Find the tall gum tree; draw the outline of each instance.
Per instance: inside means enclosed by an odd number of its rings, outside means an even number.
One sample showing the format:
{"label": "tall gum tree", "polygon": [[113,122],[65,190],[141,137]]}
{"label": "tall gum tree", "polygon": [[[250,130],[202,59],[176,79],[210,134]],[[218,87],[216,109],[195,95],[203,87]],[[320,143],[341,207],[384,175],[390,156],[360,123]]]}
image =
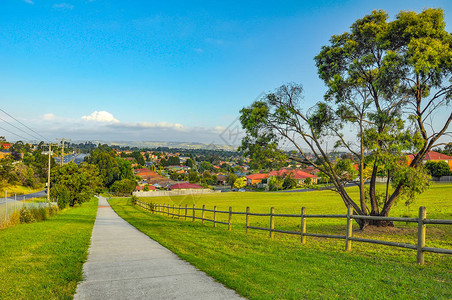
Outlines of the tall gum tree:
{"label": "tall gum tree", "polygon": [[[328,176],[347,207],[351,206],[356,214],[364,215],[387,216],[396,201],[402,199],[407,203],[412,202],[416,194],[422,193],[428,186],[429,177],[423,168],[422,159],[432,148],[441,144],[439,140],[441,136],[449,135],[448,128],[452,119],[449,104],[452,94],[452,36],[445,29],[444,17],[442,9],[426,9],[420,13],[410,12],[400,12],[392,22],[385,11],[375,11],[352,24],[349,32],[331,37],[329,45],[323,47],[315,59],[319,75],[328,88],[323,101],[306,111],[301,107],[302,91],[301,84],[287,83],[241,111],[241,123],[246,132],[241,148],[249,157],[256,158],[264,157],[268,161],[275,161],[284,157],[278,147],[282,141],[289,141],[300,154],[289,158],[315,166]],[[349,151],[357,165],[358,184],[360,191],[359,199],[352,199],[345,188],[346,183],[352,182],[354,170],[351,161],[336,162],[330,159],[323,142],[335,139],[335,146]],[[384,192],[377,192],[376,185],[378,176],[386,177],[386,187]],[[391,225],[391,223],[357,220],[361,228],[371,225]],[[446,112],[444,120],[433,120],[433,115],[444,108]],[[351,128],[356,129],[356,139],[350,139],[343,133]],[[408,163],[405,153],[414,153],[414,159]],[[266,149],[264,156],[260,149]],[[309,152],[315,154],[313,159]],[[367,179],[370,185],[365,185]]]}

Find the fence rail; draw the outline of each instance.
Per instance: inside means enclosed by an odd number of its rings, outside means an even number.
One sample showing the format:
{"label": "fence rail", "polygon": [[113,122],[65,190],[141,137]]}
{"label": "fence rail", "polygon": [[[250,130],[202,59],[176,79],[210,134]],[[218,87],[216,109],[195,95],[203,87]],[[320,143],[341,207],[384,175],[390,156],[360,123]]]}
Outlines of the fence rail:
{"label": "fence rail", "polygon": [[[138,200],[136,203],[140,207],[153,213],[160,213],[169,216],[180,218],[195,220],[201,220],[203,225],[206,222],[212,222],[214,227],[218,224],[222,224],[227,225],[229,232],[232,228],[232,215],[245,215],[246,220],[245,225],[247,235],[250,229],[264,231],[268,231],[271,239],[273,239],[275,231],[283,234],[300,235],[302,245],[306,243],[306,237],[315,237],[339,239],[345,240],[345,251],[351,251],[351,241],[377,244],[415,250],[417,251],[417,263],[424,264],[424,253],[428,252],[452,255],[452,249],[434,248],[425,246],[426,232],[426,224],[447,225],[452,225],[452,220],[426,219],[426,207],[420,207],[418,218],[383,217],[377,216],[370,216],[354,215],[351,207],[347,207],[347,214],[306,214],[306,208],[302,206],[300,214],[276,214],[272,206],[269,213],[251,213],[248,206],[245,212],[235,211],[230,206],[228,211],[217,210],[216,206],[212,209],[206,209],[204,204],[201,208],[184,206],[186,207],[163,204],[146,203]],[[352,236],[352,223],[354,219],[381,221],[404,222],[418,223],[417,245],[404,243],[363,238]],[[346,219],[346,228],[345,235],[341,235],[310,233],[306,232],[306,219],[311,218],[333,218]],[[275,229],[275,217],[296,218],[300,218],[300,231],[295,231]],[[269,217],[269,227],[250,226],[250,216],[259,217]],[[227,222],[217,220],[217,214],[227,214]],[[213,213],[213,219],[206,218],[205,213],[208,212]],[[201,217],[196,216],[196,211],[201,211]],[[191,211],[191,216],[187,213]]]}

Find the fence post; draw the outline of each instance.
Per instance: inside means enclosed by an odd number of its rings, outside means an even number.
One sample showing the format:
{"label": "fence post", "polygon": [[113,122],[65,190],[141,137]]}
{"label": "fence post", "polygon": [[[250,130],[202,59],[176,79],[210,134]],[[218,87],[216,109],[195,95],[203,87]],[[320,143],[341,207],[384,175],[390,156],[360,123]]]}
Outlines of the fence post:
{"label": "fence post", "polygon": [[304,216],[305,214],[305,207],[302,207],[301,210],[301,240],[301,244],[305,244],[306,242],[306,235],[305,237],[306,229],[306,220]]}
{"label": "fence post", "polygon": [[187,203],[185,206],[185,215],[184,220],[188,219],[187,218]]}
{"label": "fence post", "polygon": [[425,226],[424,221],[426,218],[426,209],[423,205],[419,208],[418,229],[418,233],[417,254],[417,263],[423,265],[424,263],[424,251],[421,249],[426,246],[425,245],[426,229],[426,224]]}
{"label": "fence post", "polygon": [[196,221],[195,220],[195,204],[193,204],[193,212],[192,216],[193,214],[192,222]]}
{"label": "fence post", "polygon": [[5,225],[7,221],[7,219],[8,205],[7,192],[5,189]]}
{"label": "fence post", "polygon": [[213,211],[214,209],[213,216],[213,227],[216,227],[216,206],[214,206],[214,207]]}
{"label": "fence post", "polygon": [[181,205],[179,205],[178,214],[178,219],[180,219],[181,215],[180,216],[181,210]]}
{"label": "fence post", "polygon": [[273,239],[274,237],[274,216],[273,218],[274,211],[274,207],[271,207],[270,212],[270,238]]}
{"label": "fence post", "polygon": [[352,237],[352,217],[353,211],[351,206],[347,206],[347,217],[346,232],[346,236],[345,243],[346,241],[345,250],[347,251],[351,251],[351,242],[350,237]]}
{"label": "fence post", "polygon": [[232,211],[232,207],[229,207],[229,211],[228,222],[228,231],[231,231],[231,223]]}
{"label": "fence post", "polygon": [[205,215],[205,205],[203,205],[202,208],[202,225],[204,225],[205,221],[204,223]]}
{"label": "fence post", "polygon": [[173,203],[172,210],[172,218],[175,218],[175,206]]}
{"label": "fence post", "polygon": [[246,234],[250,233],[249,232],[249,216],[250,208],[248,207],[246,207]]}

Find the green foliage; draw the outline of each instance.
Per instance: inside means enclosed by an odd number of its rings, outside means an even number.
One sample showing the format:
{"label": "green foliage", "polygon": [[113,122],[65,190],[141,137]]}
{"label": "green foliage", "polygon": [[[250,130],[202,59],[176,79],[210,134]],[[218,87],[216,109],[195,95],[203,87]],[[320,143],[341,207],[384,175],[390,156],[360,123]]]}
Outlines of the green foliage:
{"label": "green foliage", "polygon": [[138,200],[138,197],[134,195],[129,199],[131,200],[131,204],[134,205],[136,205]]}
{"label": "green foliage", "polygon": [[135,180],[135,176],[133,171],[132,164],[130,161],[124,159],[118,158],[116,158],[116,160],[119,170],[119,174],[115,176],[115,178],[120,180],[125,179]]}
{"label": "green foliage", "polygon": [[203,161],[200,165],[199,168],[199,172],[202,173],[205,171],[213,171],[213,167],[211,163],[207,161]]}
{"label": "green foliage", "polygon": [[185,163],[185,165],[191,168],[193,168],[195,164],[193,159],[189,158]]}
{"label": "green foliage", "polygon": [[241,189],[245,187],[246,187],[246,177],[241,177],[236,179],[233,185],[233,187],[237,189]]}
{"label": "green foliage", "polygon": [[274,191],[281,190],[283,186],[284,178],[277,176],[273,176],[268,179],[268,186],[270,191]]}
{"label": "green foliage", "polygon": [[431,176],[436,177],[447,176],[451,174],[450,168],[448,164],[444,161],[437,161],[439,162],[432,161],[428,161],[425,163],[425,167],[429,172]]}
{"label": "green foliage", "polygon": [[69,205],[73,206],[90,200],[98,190],[102,181],[99,176],[99,172],[96,166],[85,163],[82,163],[78,166],[72,162],[61,166],[57,166],[52,169],[51,174],[51,186],[59,186],[55,191],[51,187],[50,192],[51,198],[56,199],[60,198],[67,199],[67,193],[69,193]]}
{"label": "green foliage", "polygon": [[[250,158],[250,167],[253,169],[268,169],[281,167],[284,164],[286,157],[282,151],[278,149],[279,138],[273,131],[271,121],[277,118],[276,113],[272,114],[271,108],[274,107],[272,100],[275,98],[275,94],[269,94],[261,100],[256,101],[249,107],[243,108],[240,112],[241,114],[240,119],[242,126],[246,130],[246,135],[242,140],[242,144],[237,151],[243,151],[244,155]],[[279,108],[279,112],[283,111]]]}
{"label": "green foliage", "polygon": [[20,223],[31,223],[35,221],[34,217],[30,210],[25,207],[23,207],[20,211]]}
{"label": "green foliage", "polygon": [[357,174],[356,170],[353,166],[353,162],[349,159],[338,159],[336,162],[335,167],[335,171],[341,179],[342,181],[346,182],[351,181],[356,178]]}
{"label": "green foliage", "polygon": [[140,151],[133,151],[130,156],[135,158],[136,162],[140,165],[143,166],[145,163],[145,161]]}
{"label": "green foliage", "polygon": [[195,183],[200,181],[200,177],[198,173],[198,172],[191,170],[190,169],[188,176],[189,182],[191,183]]}
{"label": "green foliage", "polygon": [[71,202],[71,196],[70,192],[65,186],[60,184],[57,184],[51,188],[51,194],[52,198],[56,199],[59,209],[63,209],[67,207]]}
{"label": "green foliage", "polygon": [[[129,161],[115,156],[115,152],[107,145],[99,145],[99,147],[92,151],[90,155],[85,159],[88,163],[96,166],[99,170],[99,177],[101,178],[103,186],[109,188],[115,181],[124,179],[135,180],[135,177],[133,172],[132,163]],[[133,157],[141,157],[140,163],[144,164],[144,160],[139,151],[132,152]]]}
{"label": "green foliage", "polygon": [[393,175],[392,182],[392,187],[402,186],[402,191],[400,199],[405,201],[405,204],[408,205],[415,201],[415,196],[424,192],[430,187],[430,182],[431,176],[427,174],[422,164],[417,168],[413,168],[408,166],[402,167]]}
{"label": "green foliage", "polygon": [[111,192],[117,195],[130,195],[134,190],[137,184],[137,182],[133,180],[127,179],[123,179],[114,182],[110,189]]}
{"label": "green foliage", "polygon": [[297,181],[293,178],[291,174],[288,174],[284,179],[282,185],[283,189],[291,189],[297,186]]}
{"label": "green foliage", "polygon": [[233,173],[229,173],[226,178],[226,181],[227,185],[231,186],[232,187],[234,183],[238,178],[238,176]]}
{"label": "green foliage", "polygon": [[[353,22],[349,32],[332,36],[329,45],[323,47],[315,59],[320,78],[325,82],[327,89],[324,100],[307,110],[300,105],[303,90],[300,84],[287,83],[241,110],[241,123],[246,133],[240,148],[256,168],[276,167],[278,163],[286,163],[285,154],[277,148],[287,142],[297,149],[299,155],[289,154],[290,159],[314,166],[330,179],[346,205],[351,205],[358,214],[377,214],[387,215],[398,197],[413,200],[415,195],[425,190],[427,183],[424,171],[419,166],[422,160],[414,159],[409,167],[404,164],[406,153],[414,153],[416,157],[423,157],[446,131],[452,115],[447,116],[445,122],[437,128],[431,128],[428,134],[424,121],[430,119],[434,112],[447,105],[452,97],[452,35],[445,30],[444,16],[442,9],[426,9],[419,14],[412,12],[400,12],[394,21],[388,21],[388,14],[380,9]],[[364,177],[351,166],[356,162],[360,168],[366,163],[370,166],[368,195],[361,193],[358,199],[352,199],[344,189],[344,185],[360,175],[361,191],[364,191]],[[393,192],[382,197],[384,204],[380,212],[376,190],[376,176],[384,176],[398,184]],[[332,161],[324,144],[334,139],[334,146],[352,153],[352,160]],[[350,139],[345,131],[349,128],[356,128],[356,139]],[[370,199],[371,208],[367,207],[365,199]]]}
{"label": "green foliage", "polygon": [[113,151],[108,148],[96,148],[87,158],[87,162],[98,167],[99,171],[99,175],[102,180],[102,185],[108,188],[113,184],[115,180],[119,179],[120,175],[120,171],[117,160],[115,159],[115,155]]}

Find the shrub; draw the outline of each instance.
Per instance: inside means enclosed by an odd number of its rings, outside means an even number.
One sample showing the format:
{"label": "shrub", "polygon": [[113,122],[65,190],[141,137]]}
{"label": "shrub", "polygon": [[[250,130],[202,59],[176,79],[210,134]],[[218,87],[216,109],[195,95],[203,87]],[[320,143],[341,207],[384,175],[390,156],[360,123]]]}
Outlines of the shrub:
{"label": "shrub", "polygon": [[20,210],[20,223],[31,223],[35,221],[34,217],[29,209],[28,209],[24,207]]}
{"label": "shrub", "polygon": [[37,207],[35,208],[31,208],[30,211],[33,216],[34,220],[40,222],[38,221],[43,221],[48,219],[48,213],[45,207]]}
{"label": "shrub", "polygon": [[59,209],[55,206],[50,206],[52,207],[45,206],[47,207],[39,207],[29,208],[23,207],[20,211],[20,218],[19,216],[20,223],[31,223],[37,221],[43,221],[47,220],[50,216],[54,215],[58,210]]}
{"label": "shrub", "polygon": [[132,193],[136,186],[136,181],[128,179],[121,179],[123,180],[115,181],[110,188],[111,192],[116,194],[117,195],[124,195],[128,194],[130,195]]}

